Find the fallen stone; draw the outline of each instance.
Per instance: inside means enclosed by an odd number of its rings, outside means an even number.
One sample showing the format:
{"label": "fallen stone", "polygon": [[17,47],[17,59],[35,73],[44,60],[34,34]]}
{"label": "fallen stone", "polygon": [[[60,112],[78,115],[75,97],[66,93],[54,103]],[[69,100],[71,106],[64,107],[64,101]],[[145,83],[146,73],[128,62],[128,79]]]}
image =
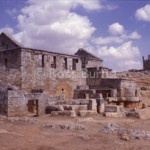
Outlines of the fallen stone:
{"label": "fallen stone", "polygon": [[121,138],[121,139],[126,140],[130,140],[130,137],[134,137],[135,139],[139,139],[143,138],[150,139],[150,131],[141,130],[135,129],[127,129],[119,126],[119,125],[111,123],[108,123],[107,126],[106,124],[102,130],[104,133],[109,134],[116,134],[122,137]]}
{"label": "fallen stone", "polygon": [[146,108],[147,106],[147,104],[146,103],[142,103],[142,109]]}
{"label": "fallen stone", "polygon": [[130,140],[129,135],[125,132],[121,134],[121,139],[127,141],[129,141]]}
{"label": "fallen stone", "polygon": [[50,112],[54,111],[64,111],[64,109],[62,105],[54,105],[50,106],[47,106],[46,108],[46,112],[45,110],[46,114],[52,113]]}
{"label": "fallen stone", "polygon": [[142,109],[138,110],[138,118],[143,119],[150,119],[150,108],[149,107]]}
{"label": "fallen stone", "polygon": [[105,111],[104,115],[107,117],[121,117],[125,116],[125,115],[124,111],[123,106],[113,105],[105,105]]}
{"label": "fallen stone", "polygon": [[72,110],[76,112],[78,112],[80,110],[87,110],[87,105],[65,105],[64,108],[66,110]]}
{"label": "fallen stone", "polygon": [[8,121],[12,122],[16,122],[19,121],[31,124],[35,124],[38,123],[38,120],[34,118],[26,117],[10,117],[9,116]]}
{"label": "fallen stone", "polygon": [[67,110],[69,111],[52,111],[51,114],[53,116],[65,116],[72,117],[76,117],[76,115],[75,111]]}
{"label": "fallen stone", "polygon": [[85,126],[81,124],[76,124],[70,123],[66,124],[68,123],[64,124],[55,124],[47,123],[43,125],[43,128],[50,128],[60,130],[60,129],[69,130],[74,130],[72,129],[79,130],[84,130],[85,128]]}
{"label": "fallen stone", "polygon": [[117,112],[117,106],[115,105],[105,105],[105,112]]}
{"label": "fallen stone", "polygon": [[79,116],[83,117],[83,116],[96,115],[98,113],[96,111],[90,110],[82,110],[78,112]]}
{"label": "fallen stone", "polygon": [[115,118],[122,117],[124,116],[120,113],[116,113],[118,112],[114,113],[106,112],[105,115],[105,117],[114,117]]}
{"label": "fallen stone", "polygon": [[70,117],[75,118],[76,116],[76,115],[75,111],[71,111]]}

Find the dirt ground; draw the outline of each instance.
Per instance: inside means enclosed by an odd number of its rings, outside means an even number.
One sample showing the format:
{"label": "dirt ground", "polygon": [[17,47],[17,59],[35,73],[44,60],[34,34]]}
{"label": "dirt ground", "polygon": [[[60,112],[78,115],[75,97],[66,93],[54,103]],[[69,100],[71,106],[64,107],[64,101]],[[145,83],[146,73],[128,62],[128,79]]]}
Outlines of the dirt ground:
{"label": "dirt ground", "polygon": [[[121,139],[120,135],[116,134],[108,134],[103,132],[103,127],[109,123],[116,124],[124,128],[129,129],[137,129],[143,131],[150,131],[150,120],[142,120],[134,118],[106,118],[100,115],[90,116],[82,118],[80,117],[75,118],[61,117],[52,117],[48,115],[44,115],[39,117],[21,118],[17,119],[11,118],[0,118],[0,150],[109,150],[107,149],[114,150],[150,150],[150,138],[137,138],[131,137],[127,140]],[[53,125],[60,124],[69,125],[67,124],[75,125],[80,125],[79,128],[57,128],[47,125]],[[80,128],[80,126],[85,128]]]}

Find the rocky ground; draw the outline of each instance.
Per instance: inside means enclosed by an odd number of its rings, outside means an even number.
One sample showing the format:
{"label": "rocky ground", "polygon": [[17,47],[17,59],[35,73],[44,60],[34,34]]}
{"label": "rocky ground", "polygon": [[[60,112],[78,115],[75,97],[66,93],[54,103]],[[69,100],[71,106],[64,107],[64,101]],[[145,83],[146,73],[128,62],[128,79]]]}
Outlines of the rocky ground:
{"label": "rocky ground", "polygon": [[70,118],[66,117],[52,117],[48,115],[44,115],[39,117],[17,118],[10,118],[0,117],[0,150],[101,150],[99,149],[106,150],[110,149],[113,150],[150,150],[150,120],[142,120],[134,118],[106,118],[101,115],[97,115],[85,117]]}

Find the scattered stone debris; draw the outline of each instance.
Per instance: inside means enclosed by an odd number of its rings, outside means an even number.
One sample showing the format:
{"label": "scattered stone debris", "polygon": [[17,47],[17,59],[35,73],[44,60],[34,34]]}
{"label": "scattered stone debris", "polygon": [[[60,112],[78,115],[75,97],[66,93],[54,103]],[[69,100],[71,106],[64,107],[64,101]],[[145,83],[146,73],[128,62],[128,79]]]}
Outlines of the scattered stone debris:
{"label": "scattered stone debris", "polygon": [[101,124],[101,121],[93,119],[94,118],[88,117],[90,118],[81,118],[83,119],[76,118],[75,121],[77,123],[85,124],[88,123],[94,123]]}
{"label": "scattered stone debris", "polygon": [[47,123],[43,125],[43,128],[50,128],[60,130],[60,129],[69,130],[74,130],[72,129],[79,130],[85,130],[85,126],[82,124],[74,124],[76,123],[72,124],[74,123],[62,124],[55,124]]}
{"label": "scattered stone debris", "polygon": [[109,134],[120,134],[124,132],[126,130],[123,128],[119,127],[119,125],[111,123],[107,123],[109,124],[105,125],[103,129],[104,133]]}
{"label": "scattered stone debris", "polygon": [[129,134],[127,132],[123,132],[121,135],[121,139],[127,141],[131,140],[130,139]]}
{"label": "scattered stone debris", "polygon": [[22,121],[20,122],[25,122],[31,124],[39,123],[38,122],[38,120],[34,118],[24,117],[11,117],[7,119],[9,120],[7,121],[13,122]]}
{"label": "scattered stone debris", "polygon": [[78,135],[78,139],[79,138],[83,140],[89,140],[91,138],[87,135],[83,134],[82,135]]}
{"label": "scattered stone debris", "polygon": [[52,111],[51,114],[53,116],[65,116],[72,117],[72,118],[76,117],[76,115],[75,111],[70,111],[72,110],[68,111]]}
{"label": "scattered stone debris", "polygon": [[102,130],[104,133],[109,134],[115,134],[120,136],[122,140],[126,140],[126,141],[130,140],[130,137],[132,137],[136,139],[138,139],[145,138],[150,139],[150,131],[141,130],[135,129],[127,129],[119,126],[119,125],[111,123],[108,123],[107,126],[106,124]]}
{"label": "scattered stone debris", "polygon": [[96,115],[98,113],[96,111],[90,110],[82,110],[80,111],[79,112],[79,116],[84,117],[85,116]]}
{"label": "scattered stone debris", "polygon": [[89,136],[85,134],[81,134],[77,136],[79,138],[86,141],[87,140],[98,140],[94,137],[93,139],[93,137],[89,137]]}

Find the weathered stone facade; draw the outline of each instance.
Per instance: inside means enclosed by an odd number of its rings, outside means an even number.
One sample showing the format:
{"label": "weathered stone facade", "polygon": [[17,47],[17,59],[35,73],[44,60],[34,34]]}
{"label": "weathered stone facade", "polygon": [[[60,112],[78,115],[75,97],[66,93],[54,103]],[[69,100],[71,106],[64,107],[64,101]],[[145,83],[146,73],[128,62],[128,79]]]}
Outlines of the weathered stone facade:
{"label": "weathered stone facade", "polygon": [[[46,107],[45,100],[45,95],[43,98],[42,103],[40,103],[40,99],[44,94],[49,97],[57,95],[64,95],[66,100],[70,100],[73,99],[74,91],[77,87],[77,86],[86,85],[86,71],[81,68],[83,62],[79,55],[70,55],[52,52],[41,50],[26,48],[22,47],[8,36],[3,33],[0,36],[0,44],[1,49],[0,54],[0,80],[7,84],[13,85],[16,88],[11,91],[6,88],[3,94],[8,96],[5,103],[4,96],[1,97],[1,103],[0,107],[1,111],[10,116],[17,115],[22,115],[26,113],[28,100],[30,100],[25,93],[28,93],[35,96],[31,99],[38,100],[39,109],[39,113],[43,112],[45,111],[40,111],[43,103]],[[101,66],[102,60],[95,57],[95,61],[93,57],[92,60],[93,60],[90,64],[90,60],[87,60],[88,65],[94,65]],[[10,96],[12,92],[16,97]],[[36,98],[39,93],[40,97]],[[5,105],[5,110],[3,109]]]}
{"label": "weathered stone facade", "polygon": [[150,70],[150,55],[148,55],[148,59],[144,59],[144,56],[143,59],[143,70]]}
{"label": "weathered stone facade", "polygon": [[[139,100],[135,94],[137,91],[135,83],[131,81],[114,78],[110,77],[111,70],[102,66],[102,60],[96,57],[83,49],[79,49],[74,55],[63,54],[59,53],[41,50],[29,48],[26,48],[22,46],[3,33],[0,36],[0,81],[3,82],[5,88],[0,88],[0,113],[5,114],[9,116],[21,116],[26,115],[30,112],[31,113],[36,112],[37,115],[45,113],[46,107],[50,105],[54,102],[66,101],[62,103],[64,104],[68,101],[74,99],[71,105],[74,105],[75,98],[77,103],[81,104],[83,98],[86,102],[86,105],[89,105],[91,99],[96,99],[96,93],[102,93],[103,97],[112,99],[116,101],[130,101]],[[81,107],[75,106],[71,106],[71,108],[79,108]],[[93,106],[89,109],[93,111]]]}

